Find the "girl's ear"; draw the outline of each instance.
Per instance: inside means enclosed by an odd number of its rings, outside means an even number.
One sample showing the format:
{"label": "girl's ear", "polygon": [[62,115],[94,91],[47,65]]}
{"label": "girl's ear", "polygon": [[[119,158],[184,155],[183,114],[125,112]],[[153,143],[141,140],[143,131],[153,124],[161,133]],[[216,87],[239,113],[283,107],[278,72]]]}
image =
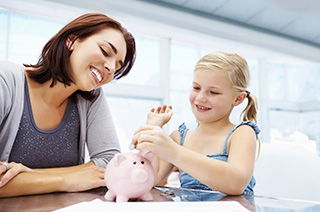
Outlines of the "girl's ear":
{"label": "girl's ear", "polygon": [[236,106],[242,103],[245,98],[246,98],[247,94],[244,90],[243,92],[240,92],[237,96],[233,105],[234,106]]}

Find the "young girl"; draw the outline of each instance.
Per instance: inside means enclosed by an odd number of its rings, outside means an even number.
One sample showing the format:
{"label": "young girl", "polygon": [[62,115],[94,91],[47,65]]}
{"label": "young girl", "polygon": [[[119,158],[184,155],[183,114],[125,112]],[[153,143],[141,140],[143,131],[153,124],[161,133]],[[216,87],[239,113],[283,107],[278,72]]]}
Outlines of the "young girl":
{"label": "young girl", "polygon": [[[193,82],[189,97],[192,111],[198,123],[198,127],[194,130],[189,130],[184,123],[168,137],[161,128],[172,116],[171,108],[165,106],[154,109],[148,114],[147,125],[140,127],[136,132],[132,142],[142,154],[151,151],[159,157],[160,161],[157,176],[157,183],[161,182],[171,171],[174,166],[179,167],[181,187],[186,188],[210,190],[216,190],[226,194],[234,195],[245,194],[252,194],[255,181],[253,174],[257,141],[259,130],[256,124],[256,105],[254,97],[247,89],[249,81],[249,75],[247,62],[237,54],[224,52],[215,52],[207,55],[200,59],[195,67]],[[230,120],[230,115],[234,107],[242,103],[246,97],[249,103],[243,112],[243,122],[235,126]]]}
{"label": "young girl", "polygon": [[[45,193],[61,191],[66,192],[76,192],[104,186],[104,168],[112,157],[120,151],[117,137],[108,106],[104,95],[101,86],[113,80],[123,77],[128,74],[134,62],[135,56],[135,42],[133,36],[117,21],[103,14],[97,13],[89,13],[81,16],[70,22],[48,41],[44,47],[38,63],[31,65],[23,65],[6,62],[0,63],[0,197]],[[85,145],[87,145],[90,158],[89,163],[84,163],[85,151]]]}

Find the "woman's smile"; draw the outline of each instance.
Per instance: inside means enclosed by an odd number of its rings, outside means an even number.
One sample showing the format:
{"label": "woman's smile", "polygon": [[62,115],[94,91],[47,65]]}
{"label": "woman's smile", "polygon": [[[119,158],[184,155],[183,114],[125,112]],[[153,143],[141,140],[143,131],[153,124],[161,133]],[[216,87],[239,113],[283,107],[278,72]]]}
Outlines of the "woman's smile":
{"label": "woman's smile", "polygon": [[103,72],[102,72],[95,67],[94,66],[90,66],[90,71],[92,76],[94,80],[97,85],[103,80],[104,76]]}

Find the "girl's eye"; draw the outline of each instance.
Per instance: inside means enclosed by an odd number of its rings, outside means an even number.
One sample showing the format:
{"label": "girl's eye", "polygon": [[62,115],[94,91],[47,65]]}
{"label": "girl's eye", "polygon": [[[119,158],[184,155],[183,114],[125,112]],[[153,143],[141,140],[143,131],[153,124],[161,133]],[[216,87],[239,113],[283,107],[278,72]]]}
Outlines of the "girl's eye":
{"label": "girl's eye", "polygon": [[102,53],[105,57],[108,57],[109,55],[101,46],[100,49]]}
{"label": "girl's eye", "polygon": [[212,91],[210,91],[210,94],[214,94],[215,95],[219,94],[219,93]]}

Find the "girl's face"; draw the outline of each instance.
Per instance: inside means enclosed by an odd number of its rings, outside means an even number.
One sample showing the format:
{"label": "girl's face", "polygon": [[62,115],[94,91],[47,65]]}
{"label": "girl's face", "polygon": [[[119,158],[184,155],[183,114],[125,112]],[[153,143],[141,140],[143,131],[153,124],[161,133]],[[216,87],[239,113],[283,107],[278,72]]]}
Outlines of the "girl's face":
{"label": "girl's face", "polygon": [[125,58],[127,49],[125,40],[121,32],[112,28],[107,28],[83,40],[77,39],[73,44],[67,47],[72,51],[70,58],[70,63],[71,73],[75,84],[78,90],[86,91],[90,91],[107,83],[113,80],[115,72],[121,68]]}
{"label": "girl's face", "polygon": [[190,101],[193,113],[199,122],[212,122],[217,121],[223,119],[229,119],[229,116],[233,108],[237,94],[232,85],[227,73],[224,71],[200,70],[202,71],[195,71],[194,74],[193,86],[189,96]]}

